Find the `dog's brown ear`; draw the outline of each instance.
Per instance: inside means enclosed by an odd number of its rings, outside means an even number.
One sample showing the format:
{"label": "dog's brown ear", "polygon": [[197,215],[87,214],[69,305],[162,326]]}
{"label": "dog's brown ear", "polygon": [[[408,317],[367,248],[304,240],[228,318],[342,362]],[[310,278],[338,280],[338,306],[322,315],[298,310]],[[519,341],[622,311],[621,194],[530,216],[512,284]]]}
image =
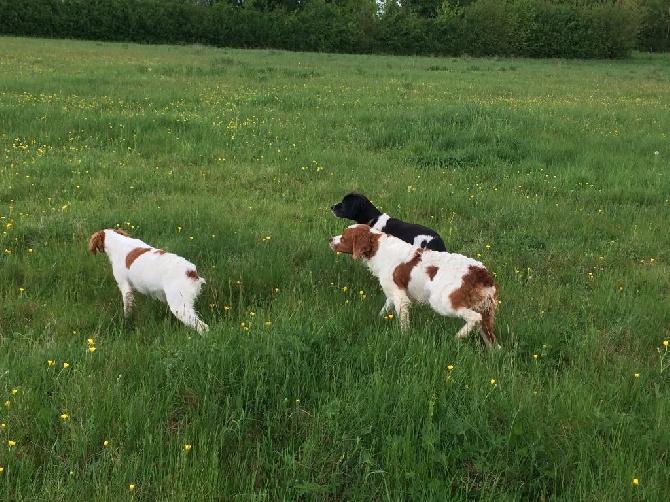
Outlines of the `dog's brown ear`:
{"label": "dog's brown ear", "polygon": [[363,257],[367,257],[371,249],[371,236],[369,232],[357,231],[352,231],[353,247],[352,255],[354,259],[359,259]]}
{"label": "dog's brown ear", "polygon": [[104,244],[105,234],[103,230],[100,230],[92,235],[89,241],[88,246],[88,251],[95,255],[98,252],[104,253],[105,251]]}

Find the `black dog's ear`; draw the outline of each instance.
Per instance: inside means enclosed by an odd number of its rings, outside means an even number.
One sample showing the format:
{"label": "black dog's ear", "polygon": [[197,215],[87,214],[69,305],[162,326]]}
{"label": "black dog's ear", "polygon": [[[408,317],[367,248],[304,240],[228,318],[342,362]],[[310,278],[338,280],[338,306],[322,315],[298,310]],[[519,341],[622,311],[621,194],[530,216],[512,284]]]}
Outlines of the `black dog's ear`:
{"label": "black dog's ear", "polygon": [[367,201],[366,197],[359,193],[353,192],[343,197],[342,205],[346,208],[348,213],[352,213],[354,214],[361,210]]}

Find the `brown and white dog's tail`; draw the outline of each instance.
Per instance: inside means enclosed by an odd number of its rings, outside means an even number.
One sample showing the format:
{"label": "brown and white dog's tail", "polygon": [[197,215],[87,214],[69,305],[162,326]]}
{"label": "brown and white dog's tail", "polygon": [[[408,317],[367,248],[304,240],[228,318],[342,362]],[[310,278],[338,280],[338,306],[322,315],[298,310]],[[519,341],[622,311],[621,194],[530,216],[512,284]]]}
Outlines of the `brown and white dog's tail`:
{"label": "brown and white dog's tail", "polygon": [[489,349],[501,347],[495,334],[494,325],[495,311],[498,305],[498,285],[494,283],[492,286],[486,287],[482,301],[478,306],[477,311],[482,315],[481,328],[483,337],[486,344]]}

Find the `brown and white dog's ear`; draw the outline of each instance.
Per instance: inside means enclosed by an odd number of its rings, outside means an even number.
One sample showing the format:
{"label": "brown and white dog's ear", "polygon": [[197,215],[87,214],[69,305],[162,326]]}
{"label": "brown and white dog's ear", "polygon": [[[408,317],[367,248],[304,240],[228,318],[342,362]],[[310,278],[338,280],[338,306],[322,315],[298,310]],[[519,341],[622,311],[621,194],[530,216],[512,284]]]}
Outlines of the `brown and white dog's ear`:
{"label": "brown and white dog's ear", "polygon": [[366,256],[366,254],[369,250],[370,246],[370,240],[366,236],[361,234],[356,234],[353,239],[353,248],[352,255],[354,259],[359,259],[364,256]]}
{"label": "brown and white dog's ear", "polygon": [[371,252],[373,248],[372,235],[369,230],[369,228],[363,228],[358,226],[344,231],[349,233],[352,240],[352,257],[355,259],[359,259],[363,257],[368,258],[371,256]]}
{"label": "brown and white dog's ear", "polygon": [[88,246],[88,251],[95,255],[98,252],[104,253],[105,251],[104,242],[105,238],[105,234],[104,230],[100,230],[92,235],[89,241]]}

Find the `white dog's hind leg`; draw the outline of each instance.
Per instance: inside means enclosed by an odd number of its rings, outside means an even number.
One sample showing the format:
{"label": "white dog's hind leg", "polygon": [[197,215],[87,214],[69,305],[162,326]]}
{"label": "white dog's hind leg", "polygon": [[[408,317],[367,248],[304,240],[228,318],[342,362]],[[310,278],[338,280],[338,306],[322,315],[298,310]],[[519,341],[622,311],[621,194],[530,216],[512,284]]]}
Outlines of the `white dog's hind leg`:
{"label": "white dog's hind leg", "polygon": [[208,330],[208,325],[199,319],[196,312],[191,303],[185,300],[181,293],[178,291],[168,291],[166,294],[166,301],[173,315],[187,326],[201,333]]}
{"label": "white dog's hind leg", "polygon": [[185,304],[178,305],[170,304],[170,308],[175,317],[181,321],[187,326],[194,329],[200,334],[209,329],[207,324],[202,321],[198,318],[197,314],[193,308],[184,303]]}

